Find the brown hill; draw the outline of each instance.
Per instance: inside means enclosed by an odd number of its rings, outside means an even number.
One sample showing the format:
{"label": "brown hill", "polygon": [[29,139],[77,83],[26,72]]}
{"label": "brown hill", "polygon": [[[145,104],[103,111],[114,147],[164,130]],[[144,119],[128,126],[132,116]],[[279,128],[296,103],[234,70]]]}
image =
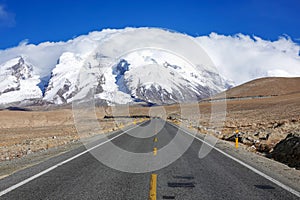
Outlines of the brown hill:
{"label": "brown hill", "polygon": [[[273,77],[269,77],[267,78],[262,78],[251,81],[230,89],[226,91],[226,98],[231,99],[237,98],[252,97],[263,97],[278,96],[297,93],[300,93],[300,77],[294,78],[283,78]],[[212,99],[217,99],[224,98],[224,93],[220,93],[222,94],[215,95]]]}
{"label": "brown hill", "polygon": [[218,137],[227,140],[234,141],[234,131],[239,130],[240,134],[239,141],[245,145],[249,146],[249,150],[259,151],[272,158],[296,168],[300,170],[300,163],[299,159],[300,149],[300,139],[299,135],[300,131],[300,77],[296,78],[265,78],[257,79],[233,88],[225,92],[216,95],[210,99],[206,99],[199,104],[203,113],[201,123],[205,126],[209,125],[210,113],[205,111],[209,108],[211,104],[222,104],[226,93],[226,116],[225,125],[220,127],[212,127],[220,129]]}

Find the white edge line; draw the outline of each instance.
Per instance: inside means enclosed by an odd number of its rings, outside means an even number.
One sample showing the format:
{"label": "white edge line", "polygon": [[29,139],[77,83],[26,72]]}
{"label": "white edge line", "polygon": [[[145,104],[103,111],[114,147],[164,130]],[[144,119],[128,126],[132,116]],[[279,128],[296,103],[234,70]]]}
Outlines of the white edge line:
{"label": "white edge line", "polygon": [[195,135],[192,134],[178,126],[172,123],[168,123],[170,124],[186,133],[191,136],[211,147],[220,153],[233,160],[247,168],[259,175],[263,177],[277,185],[295,195],[298,197],[300,197],[300,192],[299,192],[288,186],[269,176],[253,167],[238,159],[230,155],[216,147],[199,138]]}
{"label": "white edge line", "polygon": [[[39,173],[32,176],[14,185],[13,185],[6,189],[0,192],[0,197],[10,192],[27,183],[49,172],[60,166],[69,162],[94,149],[97,148],[102,145],[113,140],[118,137],[133,129],[138,127],[137,125],[133,127],[128,129],[117,135],[99,144],[84,151],[70,158],[44,170]],[[140,123],[139,125],[146,123],[147,121]]]}

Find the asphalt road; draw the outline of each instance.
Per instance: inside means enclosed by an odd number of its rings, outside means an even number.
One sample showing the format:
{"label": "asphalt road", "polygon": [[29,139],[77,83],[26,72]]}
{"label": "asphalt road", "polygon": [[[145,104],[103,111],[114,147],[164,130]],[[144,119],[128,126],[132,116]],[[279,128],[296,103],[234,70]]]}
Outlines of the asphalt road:
{"label": "asphalt road", "polygon": [[[162,148],[171,143],[180,149],[184,149],[180,141],[190,140],[192,136],[170,124],[158,119],[154,119],[150,122],[146,122],[125,132],[119,131],[109,136],[112,140],[106,143],[104,138],[95,141],[89,145],[90,152],[81,153],[87,149],[82,147],[44,162],[40,164],[16,173],[0,181],[0,190],[3,194],[0,199],[24,199],[110,199],[119,200],[131,199],[138,200],[149,199],[150,190],[159,199],[177,199],[181,200],[194,199],[281,199],[298,199],[300,198],[270,181],[214,149],[205,158],[199,159],[198,155],[202,142],[195,139],[181,157],[169,165],[161,169],[144,173],[135,173],[123,172],[109,167],[98,160],[94,155],[113,161],[120,160],[120,167],[126,169],[135,169],[137,162],[131,159],[123,159],[122,155],[116,150],[116,146],[128,152],[149,156],[149,162],[143,157],[149,168],[156,167],[155,163],[164,163],[164,158],[159,156]],[[173,142],[176,134],[181,135],[181,140]],[[154,173],[156,177],[156,184],[152,178]],[[29,178],[33,180],[23,182]],[[42,172],[42,175],[34,176]]]}

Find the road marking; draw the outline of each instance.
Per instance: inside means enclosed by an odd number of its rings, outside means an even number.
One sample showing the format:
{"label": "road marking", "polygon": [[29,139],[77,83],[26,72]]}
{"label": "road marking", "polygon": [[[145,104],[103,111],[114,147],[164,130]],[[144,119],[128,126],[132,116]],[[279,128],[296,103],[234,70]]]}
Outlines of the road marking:
{"label": "road marking", "polygon": [[154,142],[157,142],[158,140],[158,138],[156,136],[154,139]]}
{"label": "road marking", "polygon": [[300,192],[299,192],[288,186],[269,176],[253,167],[238,159],[228,154],[216,147],[208,143],[192,134],[174,124],[170,123],[168,123],[175,127],[183,131],[184,132],[209,146],[225,156],[235,161],[240,164],[249,169],[255,173],[263,177],[277,185],[295,195],[298,197],[300,197]]}
{"label": "road marking", "polygon": [[156,156],[157,154],[157,148],[155,148],[157,147],[153,148],[153,155]]}
{"label": "road marking", "polygon": [[[10,192],[27,183],[49,172],[60,166],[69,162],[85,154],[94,149],[115,139],[116,138],[117,138],[129,131],[135,128],[137,128],[137,126],[135,126],[131,128],[120,133],[120,134],[113,137],[99,144],[84,151],[70,158],[55,165],[45,170],[22,181],[0,192],[0,197]],[[140,124],[143,124],[147,122],[147,121],[144,122]]]}
{"label": "road marking", "polygon": [[156,200],[157,198],[156,187],[157,189],[157,174],[151,174],[150,186],[149,199],[150,200]]}

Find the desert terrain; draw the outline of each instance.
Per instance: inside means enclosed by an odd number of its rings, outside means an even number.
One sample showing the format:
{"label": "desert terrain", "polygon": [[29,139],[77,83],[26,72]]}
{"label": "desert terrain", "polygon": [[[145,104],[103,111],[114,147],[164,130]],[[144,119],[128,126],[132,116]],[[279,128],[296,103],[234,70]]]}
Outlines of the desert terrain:
{"label": "desert terrain", "polygon": [[[199,130],[202,133],[212,134],[220,139],[235,142],[234,133],[237,129],[239,132],[239,142],[245,145],[249,151],[257,152],[263,155],[289,165],[298,169],[300,168],[300,82],[300,78],[263,78],[252,81],[231,89],[222,94],[217,95],[200,103],[199,105],[201,112],[200,125],[193,126],[196,122],[188,122],[192,128]],[[226,105],[226,117],[224,123],[210,126],[211,109],[212,105],[215,107]],[[226,100],[222,99],[226,96]],[[218,112],[213,115],[218,115]]]}
{"label": "desert terrain", "polygon": [[[158,116],[166,119],[174,123],[185,126],[190,129],[196,130],[203,134],[211,134],[220,139],[234,142],[233,134],[235,130],[239,130],[239,141],[247,150],[252,151],[287,164],[292,167],[299,168],[300,99],[300,78],[266,78],[253,81],[232,89],[226,92],[225,112],[226,116],[223,123],[215,124],[210,124],[211,116],[211,106],[224,106],[224,100],[221,95],[214,96],[213,98],[204,100],[199,103],[175,105],[146,107],[139,105],[129,107],[131,117],[128,117],[128,113],[121,114],[115,118],[111,107],[96,107],[96,112],[97,120],[101,125],[100,129],[94,130],[87,126],[84,136],[77,133],[76,127],[74,121],[74,113],[71,106],[67,106],[60,108],[29,107],[25,109],[15,108],[0,110],[0,162],[7,162],[31,155],[41,152],[45,152],[52,149],[67,146],[78,145],[80,139],[90,137],[99,134],[104,134],[148,119],[152,116]],[[188,116],[181,113],[182,108],[188,113]],[[196,108],[200,108],[200,113],[194,112]],[[219,114],[223,115],[225,111],[221,109]],[[292,142],[286,142],[289,136]],[[219,115],[217,110],[213,115]],[[281,146],[277,144],[281,142]]]}

